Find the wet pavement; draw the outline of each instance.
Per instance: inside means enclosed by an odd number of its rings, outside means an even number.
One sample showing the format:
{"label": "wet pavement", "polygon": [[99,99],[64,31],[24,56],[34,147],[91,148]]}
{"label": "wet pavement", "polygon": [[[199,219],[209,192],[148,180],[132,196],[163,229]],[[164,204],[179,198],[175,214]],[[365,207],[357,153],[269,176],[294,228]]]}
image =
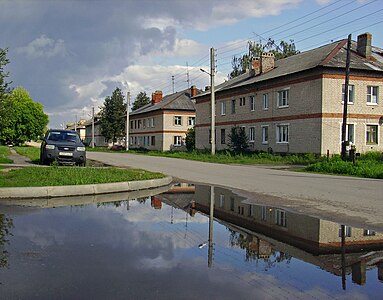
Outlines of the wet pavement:
{"label": "wet pavement", "polygon": [[138,194],[116,194],[97,197],[77,197],[27,201],[16,207],[14,202],[4,202],[0,208],[0,299],[234,299],[380,299],[383,293],[383,234],[362,223],[350,226],[276,207],[253,202],[224,188],[184,183],[178,183],[166,189],[143,191]]}

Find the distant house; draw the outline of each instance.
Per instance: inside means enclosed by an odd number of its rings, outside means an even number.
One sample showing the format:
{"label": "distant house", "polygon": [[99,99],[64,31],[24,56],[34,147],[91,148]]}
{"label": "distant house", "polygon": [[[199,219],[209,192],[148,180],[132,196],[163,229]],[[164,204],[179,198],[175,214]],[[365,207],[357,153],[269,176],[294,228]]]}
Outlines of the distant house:
{"label": "distant house", "polygon": [[80,137],[80,139],[84,141],[86,133],[85,132],[85,125],[87,121],[85,119],[81,119],[76,123],[69,123],[66,125],[66,129],[77,131]]}
{"label": "distant house", "polygon": [[[328,151],[332,153],[339,153],[341,149],[341,136],[345,74],[347,40],[342,40],[274,62],[273,54],[266,53],[253,61],[251,70],[216,87],[216,150],[228,149],[229,136],[232,126],[239,126],[244,128],[249,139],[250,149],[283,153],[310,153],[324,154]],[[347,140],[355,144],[357,152],[383,151],[383,136],[382,132],[383,116],[383,50],[372,46],[372,35],[367,33],[359,36],[357,42],[352,42],[350,73],[348,96]],[[210,91],[195,96],[196,104],[196,148],[201,149],[210,148]]]}
{"label": "distant house", "polygon": [[129,136],[129,142],[130,148],[145,148],[150,150],[167,151],[173,149],[182,149],[185,144],[185,139],[188,128],[194,127],[195,123],[195,105],[191,98],[197,95],[197,88],[193,86],[189,89],[163,97],[162,91],[157,91],[152,94],[152,98],[150,103],[130,113]]}

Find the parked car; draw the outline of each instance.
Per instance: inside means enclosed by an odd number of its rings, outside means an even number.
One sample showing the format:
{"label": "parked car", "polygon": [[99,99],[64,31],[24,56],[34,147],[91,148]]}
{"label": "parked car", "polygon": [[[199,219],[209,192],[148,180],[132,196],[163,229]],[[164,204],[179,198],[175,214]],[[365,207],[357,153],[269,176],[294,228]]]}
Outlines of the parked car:
{"label": "parked car", "polygon": [[61,164],[74,164],[82,166],[85,166],[86,160],[86,151],[85,146],[82,142],[77,132],[71,130],[51,129],[46,132],[46,133],[42,140],[40,151],[40,164],[50,164],[55,161]]}

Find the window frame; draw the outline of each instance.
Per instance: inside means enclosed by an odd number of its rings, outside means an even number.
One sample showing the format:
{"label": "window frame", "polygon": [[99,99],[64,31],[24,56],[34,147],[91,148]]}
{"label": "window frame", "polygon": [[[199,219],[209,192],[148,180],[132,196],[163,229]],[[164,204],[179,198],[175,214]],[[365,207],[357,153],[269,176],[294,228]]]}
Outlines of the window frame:
{"label": "window frame", "polygon": [[245,106],[246,104],[246,97],[241,97],[240,96],[239,101],[240,106]]}
{"label": "window frame", "polygon": [[235,114],[236,112],[236,99],[232,99],[231,102],[231,114]]}
{"label": "window frame", "polygon": [[182,126],[182,116],[174,116],[174,126]]}
{"label": "window frame", "polygon": [[253,143],[254,141],[255,143],[255,126],[251,126],[250,128],[249,126],[249,133],[248,138],[249,142]]}
{"label": "window frame", "polygon": [[[262,144],[268,144],[269,142],[269,125],[263,125],[261,126],[262,130]],[[266,132],[266,136],[265,135]],[[264,138],[266,137],[266,139]]]}
{"label": "window frame", "polygon": [[[351,84],[347,87],[349,88],[348,97],[348,104],[354,104],[355,98],[355,86],[352,84]],[[345,84],[342,84],[342,104],[344,103],[345,93]],[[353,97],[350,97],[350,93],[351,95]]]}
{"label": "window frame", "polygon": [[256,98],[257,97],[253,96],[248,97],[250,98],[250,111],[255,111],[256,109]]}
{"label": "window frame", "polygon": [[[285,108],[289,107],[289,99],[290,89],[288,88],[280,90],[277,93],[277,107],[280,108]],[[281,99],[281,95],[283,94],[286,93],[286,97],[284,98],[283,96]]]}
{"label": "window frame", "polygon": [[[173,141],[174,142],[173,145],[176,146],[182,146],[182,136],[174,136]],[[179,139],[179,144],[178,142]]]}
{"label": "window frame", "polygon": [[[365,129],[366,135],[366,145],[378,145],[379,143],[379,126],[376,124],[366,124],[366,131]],[[373,128],[371,127],[376,128],[376,129],[373,136],[375,136],[375,142],[368,141],[371,140],[371,132],[367,130],[369,129],[367,128]],[[370,138],[369,140],[369,136],[370,134]]]}
{"label": "window frame", "polygon": [[221,104],[221,116],[227,115],[226,114],[226,101],[222,101]]}
{"label": "window frame", "polygon": [[[378,102],[379,94],[379,86],[375,86],[369,85],[367,87],[367,97],[366,101],[367,105],[377,105],[379,101]],[[375,102],[372,101],[373,91],[375,89],[376,89]],[[370,100],[369,102],[369,98],[370,96]]]}
{"label": "window frame", "polygon": [[191,116],[189,116],[188,119],[188,126],[195,126],[195,117]]}
{"label": "window frame", "polygon": [[221,128],[220,132],[221,144],[226,144],[226,132],[225,128]]}
{"label": "window frame", "polygon": [[[290,125],[288,124],[277,124],[276,127],[276,143],[281,144],[288,144],[289,142],[289,137],[290,131],[289,129]],[[287,128],[287,133],[283,133],[284,136],[287,136],[287,140],[286,138],[282,140],[280,139],[281,135],[281,131],[280,133],[281,128]]]}
{"label": "window frame", "polygon": [[275,224],[282,227],[287,227],[287,212],[284,210],[280,209],[276,209],[275,212]]}

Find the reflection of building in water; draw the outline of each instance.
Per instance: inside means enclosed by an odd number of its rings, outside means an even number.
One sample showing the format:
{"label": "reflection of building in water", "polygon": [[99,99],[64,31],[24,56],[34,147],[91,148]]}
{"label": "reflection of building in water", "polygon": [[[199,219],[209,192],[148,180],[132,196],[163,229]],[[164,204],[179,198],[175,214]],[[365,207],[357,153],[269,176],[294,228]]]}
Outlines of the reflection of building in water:
{"label": "reflection of building in water", "polygon": [[[344,226],[343,233],[340,225],[336,223],[287,211],[276,207],[257,205],[246,203],[244,198],[237,195],[228,190],[216,187],[214,202],[214,216],[218,222],[222,223],[231,230],[231,241],[233,246],[241,247],[246,250],[246,258],[267,258],[276,251],[282,252],[280,259],[287,259],[285,253],[304,261],[317,265],[338,276],[353,273],[352,280],[360,285],[365,283],[366,270],[377,267],[379,280],[381,280],[383,260],[383,235],[371,230]],[[210,187],[197,185],[195,191],[195,208],[208,215],[210,202]],[[341,238],[343,234],[345,238],[343,245]]]}
{"label": "reflection of building in water", "polygon": [[151,207],[152,207],[156,209],[161,209],[162,207],[162,203],[160,198],[156,196],[151,196]]}

